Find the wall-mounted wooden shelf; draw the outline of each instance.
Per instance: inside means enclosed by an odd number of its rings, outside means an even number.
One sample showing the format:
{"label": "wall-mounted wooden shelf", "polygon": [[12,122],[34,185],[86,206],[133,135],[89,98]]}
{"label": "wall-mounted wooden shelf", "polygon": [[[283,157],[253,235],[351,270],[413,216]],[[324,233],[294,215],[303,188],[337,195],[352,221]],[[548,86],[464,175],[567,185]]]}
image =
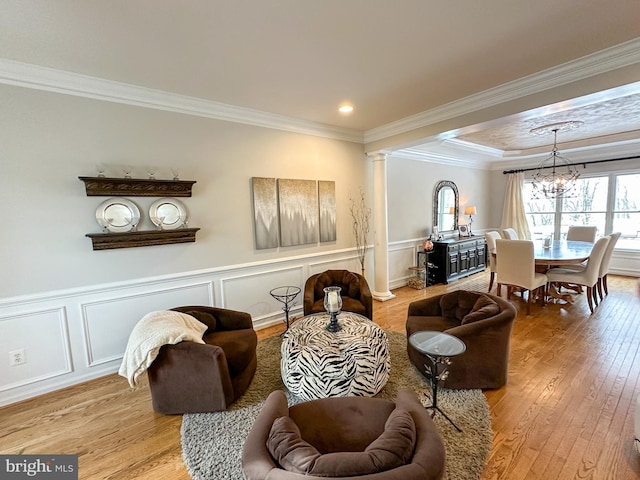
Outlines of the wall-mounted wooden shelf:
{"label": "wall-mounted wooden shelf", "polygon": [[140,231],[121,233],[106,233],[86,234],[87,237],[91,238],[93,245],[93,250],[100,250],[124,248],[161,245],[194,242],[196,241],[196,233],[200,228],[182,228],[174,230],[160,230]]}
{"label": "wall-mounted wooden shelf", "polygon": [[161,197],[165,196],[176,197],[191,197],[192,193],[192,187],[197,181],[177,180],[132,179],[122,178],[94,177],[82,177],[77,177],[84,182],[87,196],[156,196]]}

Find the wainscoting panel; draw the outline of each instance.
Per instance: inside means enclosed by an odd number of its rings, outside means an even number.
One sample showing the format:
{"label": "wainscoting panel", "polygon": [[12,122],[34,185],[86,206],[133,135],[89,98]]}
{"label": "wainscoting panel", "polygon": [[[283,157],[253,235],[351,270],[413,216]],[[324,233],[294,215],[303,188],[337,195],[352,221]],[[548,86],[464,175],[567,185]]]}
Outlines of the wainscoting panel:
{"label": "wainscoting panel", "polygon": [[[0,364],[0,392],[6,391],[70,373],[72,369],[69,338],[66,314],[64,307],[49,310],[33,311],[17,315],[0,318],[0,351],[3,355]],[[23,350],[26,363],[20,365],[10,366],[8,359],[9,351]]]}
{"label": "wainscoting panel", "polygon": [[408,268],[415,265],[416,249],[416,243],[412,241],[410,242],[405,242],[391,246],[388,253],[389,259],[389,279],[390,289],[394,289],[406,285],[409,277],[409,272]]}
{"label": "wainscoting panel", "polygon": [[[270,295],[270,290],[279,286],[296,286],[302,289],[305,279],[305,266],[298,264],[283,268],[266,271],[246,273],[221,279],[222,304],[227,308],[243,311],[250,313],[255,322],[269,318],[282,316],[281,304]],[[298,304],[302,303],[302,292],[297,299]]]}
{"label": "wainscoting panel", "polygon": [[152,311],[164,310],[183,305],[212,305],[211,282],[202,283],[170,288],[161,288],[131,295],[126,295],[82,304],[83,322],[86,350],[86,364],[90,367],[121,359],[127,344],[129,336],[133,328],[142,317]]}
{"label": "wainscoting panel", "polygon": [[[360,270],[353,248],[259,262],[252,264],[235,265],[102,285],[98,285],[26,296],[0,299],[0,406],[69,386],[118,371],[130,333],[137,322],[147,313],[183,305],[208,305],[245,311],[252,315],[255,329],[284,322],[284,314],[280,304],[270,296],[269,291],[277,286],[294,285],[303,289],[305,280],[314,268],[320,271],[330,268]],[[28,363],[15,367],[8,367],[8,352],[25,347]],[[302,314],[302,292],[291,311],[291,317]]]}
{"label": "wainscoting panel", "polygon": [[640,257],[637,252],[629,251],[617,251],[615,249],[611,259],[610,268],[610,273],[612,273],[629,276],[640,276]]}
{"label": "wainscoting panel", "polygon": [[361,265],[357,255],[352,255],[352,256],[330,259],[323,261],[317,261],[309,264],[309,271],[308,276],[310,276],[328,270],[334,270],[345,269],[359,273],[361,272]]}
{"label": "wainscoting panel", "polygon": [[[192,304],[209,305],[248,311],[252,316],[255,328],[261,328],[283,322],[284,316],[281,306],[268,293],[274,287],[288,285],[303,287],[307,276],[329,269],[348,269],[359,273],[360,265],[354,248],[248,264],[222,267],[112,284],[89,286],[77,289],[0,299],[0,406],[112,373],[117,372],[132,328],[140,318],[151,311]],[[406,285],[409,267],[414,265],[416,249],[423,239],[410,239],[389,245],[389,288],[394,289]],[[638,275],[638,257],[632,252],[616,252],[612,264],[612,273]],[[8,362],[9,352],[25,348],[27,364],[9,367]],[[302,314],[302,291],[291,311],[291,318]],[[372,266],[366,273],[371,286],[374,273]],[[622,264],[636,268],[633,272],[622,268]],[[371,262],[372,250],[367,260]]]}

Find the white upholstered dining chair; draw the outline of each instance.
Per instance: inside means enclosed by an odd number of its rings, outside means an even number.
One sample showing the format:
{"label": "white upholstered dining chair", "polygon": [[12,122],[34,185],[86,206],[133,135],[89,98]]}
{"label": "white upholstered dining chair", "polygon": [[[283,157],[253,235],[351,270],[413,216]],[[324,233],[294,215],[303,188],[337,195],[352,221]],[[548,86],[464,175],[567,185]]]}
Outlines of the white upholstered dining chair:
{"label": "white upholstered dining chair", "polygon": [[609,235],[609,241],[601,262],[598,277],[597,286],[598,294],[601,301],[603,298],[603,289],[605,295],[608,295],[607,277],[609,269],[610,262],[614,248],[622,232],[616,232]]}
{"label": "white upholstered dining chair", "polygon": [[[582,241],[591,243],[595,242],[597,227],[595,226],[582,226],[570,225],[566,237],[566,241]],[[570,264],[562,267],[573,270],[580,270],[586,267],[586,261],[576,264]],[[576,285],[573,289],[582,294],[582,289],[580,285]]]}
{"label": "white upholstered dining chair", "polygon": [[520,238],[514,228],[506,228],[504,229],[503,230],[503,238],[506,239],[513,240],[517,240]]}
{"label": "white upholstered dining chair", "polygon": [[595,287],[598,281],[600,266],[610,238],[606,236],[600,238],[595,244],[588,259],[585,267],[579,269],[569,268],[553,268],[547,271],[547,276],[550,283],[565,283],[585,286],[587,289],[587,299],[590,311],[593,315],[594,309],[594,301],[597,306],[597,300]]}
{"label": "white upholstered dining chair", "polygon": [[496,268],[496,259],[495,252],[496,246],[495,241],[502,238],[499,232],[495,231],[490,231],[485,233],[485,235],[487,246],[487,250],[489,258],[490,272],[490,281],[488,289],[488,292],[490,292],[493,286],[497,269]]}
{"label": "white upholstered dining chair", "polygon": [[533,241],[527,240],[519,240],[497,239],[496,244],[497,278],[497,295],[501,296],[502,285],[508,286],[507,298],[510,298],[512,287],[517,287],[524,291],[528,291],[527,308],[527,314],[530,314],[531,303],[537,292],[542,294],[540,296],[543,306],[545,302],[547,278],[546,274],[535,272],[534,247]]}
{"label": "white upholstered dining chair", "polygon": [[567,241],[583,241],[593,243],[595,242],[595,239],[597,230],[597,226],[582,226],[573,225],[569,226],[566,238]]}

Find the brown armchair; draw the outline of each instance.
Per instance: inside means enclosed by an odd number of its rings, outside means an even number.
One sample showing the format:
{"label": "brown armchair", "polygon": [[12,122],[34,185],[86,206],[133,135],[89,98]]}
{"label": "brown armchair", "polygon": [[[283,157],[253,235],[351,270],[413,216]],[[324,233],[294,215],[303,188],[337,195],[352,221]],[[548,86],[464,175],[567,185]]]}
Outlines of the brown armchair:
{"label": "brown armchair", "polygon": [[[509,302],[497,296],[478,292],[460,290],[413,302],[409,305],[406,326],[407,339],[414,332],[427,330],[440,331],[456,336],[466,344],[466,352],[452,358],[448,376],[443,382],[444,387],[452,389],[495,389],[505,385],[507,381],[510,341],[512,325],[516,315],[515,307]],[[424,373],[424,364],[431,364],[429,359],[415,349],[407,341],[407,349],[410,360],[419,371]]]}
{"label": "brown armchair", "polygon": [[328,271],[313,275],[307,279],[304,290],[303,311],[305,316],[314,313],[322,313],[326,311],[323,304],[324,298],[323,288],[330,286],[341,286],[341,295],[343,303],[342,310],[360,314],[372,320],[373,316],[372,296],[367,281],[362,275],[346,270],[326,270]]}
{"label": "brown armchair", "polygon": [[224,410],[245,392],[251,382],[257,366],[256,348],[257,344],[257,336],[253,328],[251,316],[247,313],[226,309],[204,306],[186,306],[172,309],[193,316],[209,327],[203,336],[204,344],[185,341],[174,345],[164,345],[147,371],[154,410],[159,413],[170,414],[208,412]]}
{"label": "brown armchair", "polygon": [[428,412],[421,404],[416,394],[408,389],[400,389],[395,402],[371,397],[333,397],[305,402],[289,407],[284,392],[275,390],[267,399],[243,445],[242,468],[245,480],[297,480],[321,478],[327,480],[362,478],[381,480],[440,480],[445,472],[445,452],[443,442]]}

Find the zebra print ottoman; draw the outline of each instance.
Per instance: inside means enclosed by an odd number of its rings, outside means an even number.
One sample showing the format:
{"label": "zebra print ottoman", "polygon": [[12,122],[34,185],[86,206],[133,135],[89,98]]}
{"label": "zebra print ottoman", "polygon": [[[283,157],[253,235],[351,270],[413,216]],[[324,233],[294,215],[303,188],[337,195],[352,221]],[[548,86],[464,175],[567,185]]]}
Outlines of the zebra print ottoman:
{"label": "zebra print ottoman", "polygon": [[334,334],[325,329],[330,320],[329,314],[323,313],[310,315],[295,322],[283,336],[281,351],[281,373],[284,384],[291,393],[304,400],[343,396],[374,396],[383,388],[389,378],[390,364],[388,341],[384,330],[366,317],[350,312],[343,312],[338,315],[338,321],[342,329]]}

